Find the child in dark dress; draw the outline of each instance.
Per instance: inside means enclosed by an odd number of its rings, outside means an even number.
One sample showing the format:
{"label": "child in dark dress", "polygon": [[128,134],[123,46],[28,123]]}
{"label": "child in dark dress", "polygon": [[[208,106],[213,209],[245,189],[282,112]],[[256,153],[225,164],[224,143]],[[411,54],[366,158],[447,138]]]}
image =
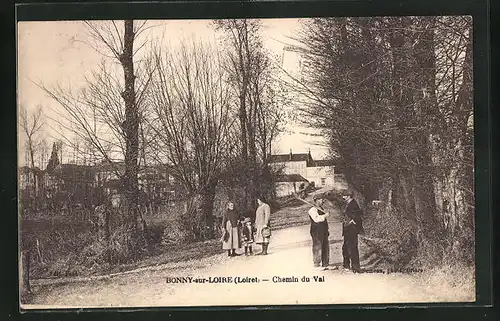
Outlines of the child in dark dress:
{"label": "child in dark dress", "polygon": [[241,227],[242,243],[244,247],[245,251],[245,255],[253,255],[252,246],[254,242],[254,235],[253,237],[254,228],[250,217],[245,217],[243,221],[241,223]]}

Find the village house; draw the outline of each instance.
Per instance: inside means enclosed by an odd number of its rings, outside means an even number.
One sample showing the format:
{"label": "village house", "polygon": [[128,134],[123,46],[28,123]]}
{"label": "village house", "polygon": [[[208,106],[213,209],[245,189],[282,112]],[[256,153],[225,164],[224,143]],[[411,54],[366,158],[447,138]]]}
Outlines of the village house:
{"label": "village house", "polygon": [[158,165],[149,166],[141,169],[138,174],[138,178],[139,188],[145,192],[145,193],[153,195],[153,197],[161,202],[170,202],[182,196],[182,189],[171,173],[171,171],[167,165],[160,164]]}
{"label": "village house", "polygon": [[94,177],[94,183],[96,186],[103,187],[107,194],[113,194],[118,193],[119,188],[120,190],[121,181],[120,177],[124,174],[125,170],[125,166],[124,162],[112,162],[104,161],[93,167]]}
{"label": "village house", "polygon": [[271,160],[271,165],[274,170],[283,173],[279,175],[276,184],[276,194],[278,197],[292,194],[300,190],[301,185],[304,184],[304,188],[311,184],[317,187],[331,186],[335,186],[335,168],[333,160],[314,160],[311,155],[310,151],[307,153],[302,153],[294,154],[291,149],[289,154],[284,154],[272,155]]}
{"label": "village house", "polygon": [[[159,164],[140,168],[138,174],[138,181],[139,189],[145,193],[156,201],[168,201],[174,199],[182,194],[181,189],[171,174],[168,166],[164,164]],[[125,172],[125,166],[124,162],[104,162],[94,167],[96,185],[104,187],[107,194],[118,194],[121,183],[121,178]]]}
{"label": "village house", "polygon": [[[23,166],[18,168],[18,185],[19,191],[28,193],[32,197],[34,197],[36,193],[44,189],[46,185],[45,178],[45,173],[37,167],[33,169],[27,166]],[[37,185],[35,189],[35,187],[35,181]]]}
{"label": "village house", "polygon": [[19,173],[18,180],[18,184],[19,190],[24,190],[29,188],[33,186],[35,181],[35,174],[33,170],[30,167],[26,166],[21,166],[23,167],[19,167],[18,171]]}
{"label": "village house", "polygon": [[[67,207],[71,204],[87,203],[100,202],[103,195],[112,196],[114,202],[118,197],[120,202],[123,198],[121,190],[122,182],[121,178],[125,172],[125,162],[111,162],[105,161],[94,165],[71,164],[58,164],[50,173],[37,168],[33,170],[27,166],[19,167],[18,185],[22,198],[34,198],[36,194],[41,197],[46,204],[54,201],[61,206]],[[138,173],[138,182],[142,201],[144,196],[148,201],[156,204],[171,203],[175,200],[183,197],[183,190],[181,185],[173,178],[167,165],[153,165],[145,168],[141,167]],[[34,189],[35,175],[38,188]]]}
{"label": "village house", "polygon": [[46,180],[48,186],[54,189],[60,190],[64,190],[77,187],[75,186],[88,187],[94,187],[93,174],[93,167],[86,165],[74,164],[68,163],[70,164],[61,164],[57,165],[51,173],[47,176]]}

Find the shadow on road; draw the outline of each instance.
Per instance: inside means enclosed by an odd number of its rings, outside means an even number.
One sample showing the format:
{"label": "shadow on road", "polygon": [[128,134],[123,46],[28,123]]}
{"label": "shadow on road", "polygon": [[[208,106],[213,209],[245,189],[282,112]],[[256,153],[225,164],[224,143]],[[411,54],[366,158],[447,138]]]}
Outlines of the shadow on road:
{"label": "shadow on road", "polygon": [[[311,246],[312,244],[312,240],[308,240],[306,241],[297,242],[280,245],[272,246],[270,248],[278,250],[285,250],[298,248],[303,247]],[[331,239],[330,241],[329,239],[329,244],[334,244],[343,242],[343,240],[335,239]]]}

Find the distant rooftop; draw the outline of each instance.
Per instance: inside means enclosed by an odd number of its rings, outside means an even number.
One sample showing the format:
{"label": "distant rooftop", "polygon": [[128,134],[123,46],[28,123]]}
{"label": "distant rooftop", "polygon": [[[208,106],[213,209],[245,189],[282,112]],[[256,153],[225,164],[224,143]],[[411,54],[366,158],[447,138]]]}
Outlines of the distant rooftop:
{"label": "distant rooftop", "polygon": [[313,160],[312,156],[311,156],[310,152],[306,153],[298,153],[294,154],[291,150],[289,154],[280,154],[272,155],[270,162],[273,163],[299,162],[305,161],[307,163],[306,167],[316,167],[335,166],[335,160]]}
{"label": "distant rooftop", "polygon": [[277,182],[309,182],[304,177],[298,174],[283,174],[285,175],[280,175],[277,180]]}
{"label": "distant rooftop", "polygon": [[310,156],[310,154],[306,153],[301,153],[299,154],[284,154],[272,155],[271,158],[271,163],[277,163],[295,161],[308,161]]}
{"label": "distant rooftop", "polygon": [[335,166],[335,161],[333,160],[314,160],[310,167],[320,167],[331,166]]}

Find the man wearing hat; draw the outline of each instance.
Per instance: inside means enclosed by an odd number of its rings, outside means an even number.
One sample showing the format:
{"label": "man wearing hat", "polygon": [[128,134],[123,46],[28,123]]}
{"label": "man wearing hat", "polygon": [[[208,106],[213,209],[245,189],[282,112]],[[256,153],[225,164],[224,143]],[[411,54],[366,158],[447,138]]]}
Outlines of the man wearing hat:
{"label": "man wearing hat", "polygon": [[314,266],[319,269],[323,270],[327,269],[329,262],[329,244],[328,237],[329,235],[327,217],[329,214],[323,210],[324,198],[322,195],[313,195],[314,205],[308,212],[311,224],[310,231],[310,236],[311,234],[313,244],[312,249]]}
{"label": "man wearing hat", "polygon": [[343,260],[343,267],[351,270],[356,273],[361,273],[358,245],[358,234],[362,233],[363,230],[361,216],[362,212],[358,204],[354,199],[353,191],[347,191],[343,193],[343,197],[346,202],[346,207],[343,214],[342,233],[344,240],[342,248]]}

